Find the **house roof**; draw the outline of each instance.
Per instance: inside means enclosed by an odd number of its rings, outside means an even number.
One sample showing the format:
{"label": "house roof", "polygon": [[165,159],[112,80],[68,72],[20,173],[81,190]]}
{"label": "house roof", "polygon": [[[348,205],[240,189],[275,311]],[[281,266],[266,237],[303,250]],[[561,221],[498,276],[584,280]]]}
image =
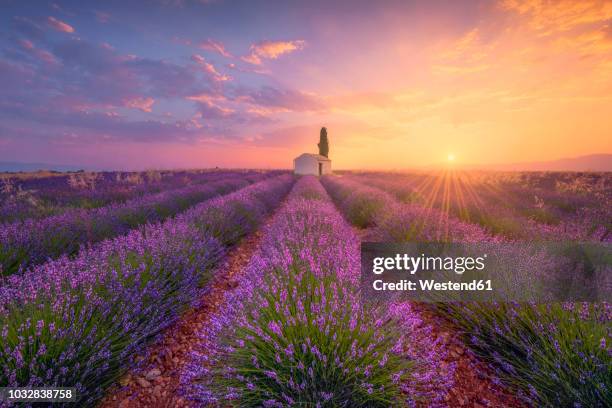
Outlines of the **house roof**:
{"label": "house roof", "polygon": [[307,153],[303,153],[294,159],[295,160],[304,157],[313,157],[321,161],[331,161],[329,158],[318,154]]}

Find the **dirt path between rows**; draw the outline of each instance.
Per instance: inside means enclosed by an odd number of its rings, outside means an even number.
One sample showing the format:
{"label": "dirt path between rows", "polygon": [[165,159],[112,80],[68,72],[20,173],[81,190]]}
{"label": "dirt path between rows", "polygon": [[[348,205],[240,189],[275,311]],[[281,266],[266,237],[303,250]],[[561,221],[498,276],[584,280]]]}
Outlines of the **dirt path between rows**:
{"label": "dirt path between rows", "polygon": [[[238,245],[231,250],[216,272],[217,279],[212,283],[210,291],[205,294],[200,307],[187,311],[178,322],[165,331],[161,340],[150,347],[146,358],[137,369],[132,370],[119,381],[120,385],[112,387],[100,404],[99,408],[135,408],[139,407],[174,408],[188,408],[196,406],[179,393],[180,376],[192,350],[203,340],[197,335],[222,305],[225,292],[235,289],[239,284],[240,275],[260,243],[263,226],[257,231],[244,238]],[[433,326],[433,335],[441,340],[443,347],[449,351],[443,363],[456,365],[454,384],[444,399],[448,407],[526,407],[513,394],[494,382],[491,368],[479,360],[463,343],[460,332],[449,323],[422,305],[414,304],[414,309],[425,323]],[[368,240],[368,231],[357,231],[363,242]],[[269,224],[274,215],[270,215],[263,225]]]}
{"label": "dirt path between rows", "polygon": [[[109,408],[113,407],[128,408],[144,407],[167,408],[193,407],[193,403],[180,395],[179,390],[181,372],[195,346],[202,341],[197,335],[222,305],[225,292],[236,288],[239,284],[239,276],[258,247],[262,234],[260,229],[246,237],[235,247],[229,253],[215,273],[217,277],[211,286],[211,290],[204,295],[200,307],[187,311],[174,325],[167,329],[160,341],[152,345],[147,354],[146,360],[119,381],[120,386],[111,387],[106,396],[99,405],[100,408]],[[263,225],[267,224],[274,215],[270,215]]]}
{"label": "dirt path between rows", "polygon": [[527,407],[513,393],[493,381],[494,376],[492,368],[483,362],[466,347],[462,339],[461,333],[447,321],[436,314],[425,305],[414,304],[413,308],[420,316],[422,320],[433,328],[433,335],[442,341],[442,345],[448,352],[445,359],[445,363],[456,365],[453,386],[444,398],[446,404],[450,407],[471,407],[475,408],[494,407]]}

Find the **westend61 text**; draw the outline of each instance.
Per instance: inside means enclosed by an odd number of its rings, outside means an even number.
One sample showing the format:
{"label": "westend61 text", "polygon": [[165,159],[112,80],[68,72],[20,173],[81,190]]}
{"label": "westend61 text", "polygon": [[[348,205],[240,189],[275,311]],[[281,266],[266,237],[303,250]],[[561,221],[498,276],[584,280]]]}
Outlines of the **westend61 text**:
{"label": "westend61 text", "polygon": [[395,282],[385,282],[382,280],[375,280],[373,283],[374,290],[379,291],[456,291],[493,291],[491,280],[473,280],[469,282],[454,282],[452,281],[440,282],[433,280],[418,280],[417,282],[408,280],[402,280]]}

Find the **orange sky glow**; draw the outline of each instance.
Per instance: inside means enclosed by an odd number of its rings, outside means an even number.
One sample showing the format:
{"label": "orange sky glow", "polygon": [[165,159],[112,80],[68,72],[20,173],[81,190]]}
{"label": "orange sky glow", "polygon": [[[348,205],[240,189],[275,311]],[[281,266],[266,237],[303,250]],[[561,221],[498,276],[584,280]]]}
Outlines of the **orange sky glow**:
{"label": "orange sky glow", "polygon": [[[505,0],[484,3],[470,9],[471,15],[459,15],[456,8],[416,6],[400,10],[382,3],[371,14],[339,15],[322,9],[306,28],[285,35],[264,33],[239,53],[230,38],[210,39],[200,45],[198,53],[190,59],[222,86],[230,86],[241,73],[235,68],[245,63],[251,70],[248,74],[275,81],[276,86],[295,90],[309,105],[300,107],[253,104],[252,97],[199,94],[184,96],[183,101],[200,104],[203,110],[188,119],[199,130],[211,110],[221,118],[231,118],[240,103],[249,114],[268,122],[236,125],[232,137],[222,138],[209,133],[185,143],[165,141],[79,144],[68,138],[52,143],[47,150],[68,157],[118,167],[291,167],[292,158],[303,152],[315,152],[320,126],[327,126],[330,139],[330,155],[336,168],[401,169],[447,162],[450,154],[454,163],[479,165],[551,160],[612,151],[612,1],[574,1]],[[144,95],[126,102],[123,108],[141,115],[163,116],[165,107],[156,96]],[[227,64],[212,60],[206,52],[213,52]],[[73,22],[75,36],[80,26]],[[0,139],[0,146],[12,142]]]}
{"label": "orange sky glow", "polygon": [[[391,29],[385,41],[371,48],[365,47],[357,62],[348,56],[344,59],[347,66],[317,73],[324,77],[320,87],[310,89],[325,101],[328,110],[315,115],[328,125],[336,167],[401,168],[443,162],[451,151],[457,162],[480,164],[549,160],[595,153],[612,153],[612,2],[581,2],[505,1],[498,4],[495,16],[484,20],[459,36],[448,36],[431,44],[425,35],[418,40],[404,35],[402,27]],[[295,128],[297,146],[287,149],[287,153],[310,148],[307,133],[316,139],[317,128]],[[295,75],[306,76],[320,68],[306,65]],[[348,78],[342,78],[340,69],[345,69]],[[300,118],[307,124],[314,118]]]}

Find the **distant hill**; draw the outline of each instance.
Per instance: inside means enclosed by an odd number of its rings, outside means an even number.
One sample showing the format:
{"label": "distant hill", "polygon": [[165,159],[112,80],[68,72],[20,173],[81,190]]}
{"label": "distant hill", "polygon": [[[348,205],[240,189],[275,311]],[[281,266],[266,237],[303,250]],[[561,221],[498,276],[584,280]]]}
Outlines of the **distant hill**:
{"label": "distant hill", "polygon": [[82,167],[71,165],[40,163],[9,162],[0,162],[0,172],[29,172],[42,170],[63,171],[77,171],[83,169]]}
{"label": "distant hill", "polygon": [[551,161],[533,162],[518,163],[492,166],[485,166],[489,169],[507,171],[612,171],[612,154],[595,154],[591,155],[582,156],[571,158],[565,158]]}

